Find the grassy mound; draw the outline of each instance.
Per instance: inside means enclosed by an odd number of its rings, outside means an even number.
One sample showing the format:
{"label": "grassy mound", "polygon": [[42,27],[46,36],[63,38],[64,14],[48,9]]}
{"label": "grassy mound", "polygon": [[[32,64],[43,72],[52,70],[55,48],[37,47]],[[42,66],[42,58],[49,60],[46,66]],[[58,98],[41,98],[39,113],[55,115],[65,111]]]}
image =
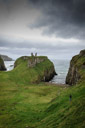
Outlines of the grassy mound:
{"label": "grassy mound", "polygon": [[[55,71],[53,63],[46,57],[42,56],[37,56],[39,57],[22,57],[16,60],[15,65],[16,68],[14,70],[15,74],[17,71],[17,78],[20,79],[18,80],[23,82],[32,83],[39,82],[48,80],[48,81],[55,75]],[[35,63],[35,59],[38,59],[38,61],[42,61],[35,64],[34,61]],[[29,67],[28,62],[32,62],[31,63]],[[33,65],[34,62],[34,67]]]}

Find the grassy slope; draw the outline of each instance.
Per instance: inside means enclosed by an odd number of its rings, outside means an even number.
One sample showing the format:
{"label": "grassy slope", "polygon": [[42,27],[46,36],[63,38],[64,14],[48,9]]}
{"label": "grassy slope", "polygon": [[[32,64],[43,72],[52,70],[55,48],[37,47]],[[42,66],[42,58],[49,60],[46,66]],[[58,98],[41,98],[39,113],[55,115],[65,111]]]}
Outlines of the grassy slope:
{"label": "grassy slope", "polygon": [[[84,85],[85,83],[80,84],[76,86],[65,88],[67,87],[55,86],[45,86],[43,83],[39,85],[21,85],[13,83],[10,83],[0,82],[0,128],[25,128],[26,126],[37,128],[57,128],[55,127],[62,128],[84,128],[85,124],[84,125],[85,113],[84,114],[85,104],[84,99],[85,93],[84,95],[85,90]],[[69,101],[69,94],[71,93],[73,97],[71,104]]]}
{"label": "grassy slope", "polygon": [[[23,81],[26,80],[26,78],[20,78],[25,79],[23,80],[17,79],[16,76],[18,76],[19,71],[16,72],[16,67],[13,71],[9,72],[0,72],[0,128],[57,128],[55,127],[62,128],[84,128],[85,126],[85,121],[84,123],[85,117],[85,93],[85,70],[80,70],[80,71],[82,74],[82,80],[75,86],[67,87],[63,86],[55,86],[45,85],[44,83],[33,85],[27,84],[27,83]],[[69,95],[72,94],[72,102],[69,102]],[[82,62],[78,62],[78,66],[80,63]],[[10,77],[14,76],[13,77],[13,78]]]}

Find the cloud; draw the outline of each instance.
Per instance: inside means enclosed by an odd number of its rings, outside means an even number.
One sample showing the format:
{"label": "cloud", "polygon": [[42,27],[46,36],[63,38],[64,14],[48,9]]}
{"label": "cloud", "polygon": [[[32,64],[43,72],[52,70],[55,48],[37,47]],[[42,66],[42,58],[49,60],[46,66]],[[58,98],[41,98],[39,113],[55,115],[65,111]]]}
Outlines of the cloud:
{"label": "cloud", "polygon": [[[85,44],[84,46],[83,39],[82,41],[73,39],[68,39],[70,40],[66,39],[58,38],[59,39],[53,38],[49,38],[51,39],[47,38],[46,40],[24,40],[20,41],[22,40],[14,41],[16,40],[12,38],[12,40],[10,39],[9,41],[9,38],[4,39],[4,37],[2,38],[0,38],[0,51],[5,51],[9,52],[10,51],[15,54],[23,55],[27,55],[31,53],[32,52],[37,52],[42,55],[53,55],[54,53],[54,56],[58,56],[58,54],[63,54],[72,53],[74,51],[79,51],[84,48]],[[69,43],[70,42],[72,43]]]}
{"label": "cloud", "polygon": [[49,35],[54,34],[58,37],[69,38],[73,37],[76,38],[85,38],[85,1],[83,0],[42,0],[44,1],[40,0],[31,0],[31,2],[34,6],[35,7],[39,9],[42,13],[41,17],[39,17],[39,18],[35,23],[30,25],[32,27],[30,28],[35,28],[46,27],[46,28],[43,33],[43,34],[47,34]]}
{"label": "cloud", "polygon": [[52,37],[48,38],[50,37],[44,37],[44,40],[43,37],[39,38],[33,38],[35,39],[29,38],[26,40],[22,38],[23,39],[14,38],[10,38],[10,36],[6,37],[2,36],[4,37],[0,37],[0,47],[16,48],[30,48],[41,49],[45,49],[43,50],[47,49],[51,49],[49,50],[54,49],[58,50],[61,49],[68,49],[69,47],[72,48],[75,46],[79,47],[85,44],[83,44],[83,41],[81,41],[77,39],[74,39],[70,38],[72,39],[67,39]]}
{"label": "cloud", "polygon": [[52,57],[55,56],[55,58],[62,56],[71,56],[78,52],[85,47],[85,1],[83,0],[0,0],[0,53],[7,54],[13,56],[27,55],[31,53],[32,52],[38,52],[40,56],[41,55],[47,55]]}
{"label": "cloud", "polygon": [[52,35],[56,35],[56,37],[69,38],[74,38],[85,39],[85,1],[83,0],[23,0],[0,0],[0,26],[1,30],[0,33],[5,33],[10,35],[10,33],[12,33],[18,35],[24,36],[30,33],[29,31],[31,31],[34,29],[38,30],[44,35],[48,35],[48,36]]}

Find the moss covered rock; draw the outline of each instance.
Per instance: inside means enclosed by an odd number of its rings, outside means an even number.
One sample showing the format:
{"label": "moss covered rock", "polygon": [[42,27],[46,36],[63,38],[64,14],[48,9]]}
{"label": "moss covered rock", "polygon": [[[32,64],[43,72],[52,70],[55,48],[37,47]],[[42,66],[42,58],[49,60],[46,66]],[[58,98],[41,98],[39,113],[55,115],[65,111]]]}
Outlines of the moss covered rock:
{"label": "moss covered rock", "polygon": [[72,60],[71,60],[69,69],[66,79],[66,84],[72,85],[76,84],[79,80],[84,80],[85,78],[85,50],[81,50],[83,51],[80,51],[80,53],[72,58]]}
{"label": "moss covered rock", "polygon": [[0,71],[5,71],[6,69],[3,59],[2,59],[0,55]]}
{"label": "moss covered rock", "polygon": [[31,56],[25,56],[18,58],[15,62],[14,66],[14,70],[13,71],[11,71],[15,73],[16,71],[16,75],[17,79],[21,81],[21,82],[32,83],[47,81],[50,81],[54,76],[55,75],[56,75],[55,69],[53,64],[47,57],[43,56],[36,56],[38,57],[34,56],[33,57]]}

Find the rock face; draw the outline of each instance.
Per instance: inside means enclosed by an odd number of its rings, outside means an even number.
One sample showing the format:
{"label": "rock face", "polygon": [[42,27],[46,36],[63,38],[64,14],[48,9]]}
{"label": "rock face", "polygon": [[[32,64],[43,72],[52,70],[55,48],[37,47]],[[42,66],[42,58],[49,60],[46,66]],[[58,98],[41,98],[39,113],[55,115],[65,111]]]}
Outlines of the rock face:
{"label": "rock face", "polygon": [[0,55],[4,61],[12,61],[13,59],[5,55]]}
{"label": "rock face", "polygon": [[0,55],[0,71],[5,71],[6,69],[6,67],[5,67],[3,59],[2,59]]}
{"label": "rock face", "polygon": [[80,51],[79,55],[74,56],[71,61],[70,64],[69,70],[66,78],[66,84],[73,85],[77,83],[82,77],[83,76],[82,73],[85,69],[85,50],[81,50],[83,51]]}
{"label": "rock face", "polygon": [[44,76],[43,81],[48,82],[56,75],[58,74],[55,72],[54,66],[50,68],[50,70],[47,69],[44,73]]}

